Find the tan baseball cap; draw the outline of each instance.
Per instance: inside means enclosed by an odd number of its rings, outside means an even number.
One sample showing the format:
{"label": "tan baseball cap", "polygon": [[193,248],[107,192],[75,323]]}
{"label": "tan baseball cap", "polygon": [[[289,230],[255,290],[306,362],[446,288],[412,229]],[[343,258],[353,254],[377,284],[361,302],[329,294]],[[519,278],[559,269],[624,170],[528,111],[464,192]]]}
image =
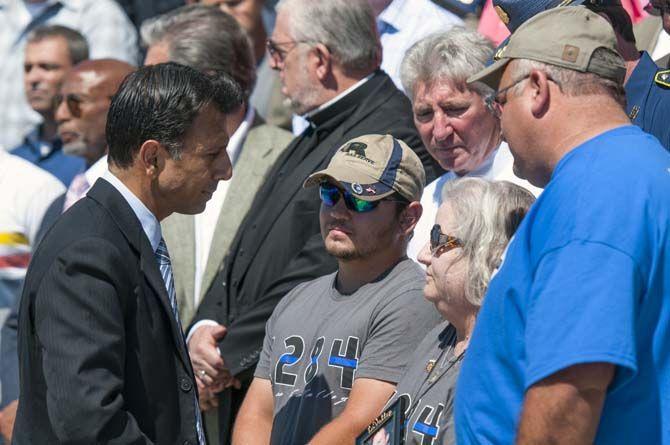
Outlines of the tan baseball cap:
{"label": "tan baseball cap", "polygon": [[[581,72],[590,72],[622,84],[625,76],[625,65],[623,59],[618,55],[616,37],[613,29],[609,22],[597,14],[582,6],[558,7],[539,13],[521,25],[497,51],[494,57],[494,63],[468,79],[468,83],[482,82],[497,90],[505,66],[513,59],[529,59]],[[609,64],[592,59],[593,53],[597,48],[606,48],[616,55]]]}
{"label": "tan baseball cap", "polygon": [[327,168],[310,175],[304,183],[305,188],[320,184],[323,180],[328,180],[343,188],[358,198],[369,201],[374,201],[382,199],[396,192],[411,202],[420,200],[425,183],[425,172],[419,157],[403,142],[389,135],[366,135],[351,140],[341,146],[333,156]]}

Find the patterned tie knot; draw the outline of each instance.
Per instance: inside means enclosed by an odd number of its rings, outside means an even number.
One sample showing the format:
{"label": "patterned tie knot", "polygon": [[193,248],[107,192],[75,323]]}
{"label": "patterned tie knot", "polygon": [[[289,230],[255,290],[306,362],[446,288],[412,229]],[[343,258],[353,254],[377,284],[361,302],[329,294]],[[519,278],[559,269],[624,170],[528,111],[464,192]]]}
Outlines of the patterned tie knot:
{"label": "patterned tie knot", "polygon": [[161,238],[160,242],[156,250],[155,254],[158,261],[160,265],[170,265],[171,263],[169,255],[166,244],[165,245],[164,239]]}

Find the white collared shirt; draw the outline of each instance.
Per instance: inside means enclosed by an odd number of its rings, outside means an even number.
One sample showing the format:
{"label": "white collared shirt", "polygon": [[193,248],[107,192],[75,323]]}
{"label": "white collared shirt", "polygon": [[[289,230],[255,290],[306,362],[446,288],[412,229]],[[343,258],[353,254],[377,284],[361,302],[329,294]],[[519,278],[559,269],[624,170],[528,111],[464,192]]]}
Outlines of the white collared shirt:
{"label": "white collared shirt", "polygon": [[154,252],[156,251],[162,237],[161,227],[156,217],[136,195],[120,180],[111,172],[108,169],[101,178],[105,180],[111,184],[123,197],[129,205],[137,217],[149,241]]}
{"label": "white collared shirt", "polygon": [[[195,255],[194,296],[194,302],[196,307],[199,301],[203,275],[208,261],[212,241],[222,207],[229,188],[229,181],[219,181],[217,188],[212,197],[207,203],[205,209],[202,213],[195,215],[194,223]],[[255,117],[255,112],[253,107],[249,106],[244,120],[232,135],[226,149],[234,167],[238,159],[247,135]]]}

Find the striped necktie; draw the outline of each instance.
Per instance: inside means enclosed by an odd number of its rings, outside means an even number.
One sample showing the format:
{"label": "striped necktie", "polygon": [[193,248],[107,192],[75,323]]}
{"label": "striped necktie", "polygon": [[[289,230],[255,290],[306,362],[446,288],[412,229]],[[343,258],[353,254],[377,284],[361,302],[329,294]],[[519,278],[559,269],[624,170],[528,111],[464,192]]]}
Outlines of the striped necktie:
{"label": "striped necktie", "polygon": [[[162,237],[155,253],[163,280],[166,286],[170,304],[174,317],[179,328],[180,333],[183,332],[179,315],[170,258],[167,247]],[[206,445],[201,414],[198,403],[197,398],[195,398],[196,428],[198,439],[200,445]],[[186,349],[185,341],[183,344]],[[196,390],[194,385],[194,392]]]}

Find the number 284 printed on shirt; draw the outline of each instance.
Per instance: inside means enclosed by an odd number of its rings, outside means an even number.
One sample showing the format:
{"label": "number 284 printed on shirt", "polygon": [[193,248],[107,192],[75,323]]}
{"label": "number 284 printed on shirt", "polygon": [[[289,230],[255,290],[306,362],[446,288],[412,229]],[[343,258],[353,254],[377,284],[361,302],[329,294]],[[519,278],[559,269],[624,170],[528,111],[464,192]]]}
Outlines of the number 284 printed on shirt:
{"label": "number 284 printed on shirt", "polygon": [[[319,369],[319,359],[323,353],[326,337],[319,337],[313,347],[309,355],[303,358],[305,351],[305,343],[302,337],[295,335],[284,339],[284,344],[288,351],[280,356],[275,366],[274,375],[275,384],[294,386],[299,375],[291,371],[297,371],[301,361],[308,360],[309,364],[302,374],[305,384],[309,383],[317,374]],[[330,353],[328,357],[327,366],[339,369],[341,373],[340,384],[343,389],[351,389],[353,384],[355,372],[358,366],[359,346],[359,341],[357,337],[349,336],[345,344],[343,339],[332,339]]]}

